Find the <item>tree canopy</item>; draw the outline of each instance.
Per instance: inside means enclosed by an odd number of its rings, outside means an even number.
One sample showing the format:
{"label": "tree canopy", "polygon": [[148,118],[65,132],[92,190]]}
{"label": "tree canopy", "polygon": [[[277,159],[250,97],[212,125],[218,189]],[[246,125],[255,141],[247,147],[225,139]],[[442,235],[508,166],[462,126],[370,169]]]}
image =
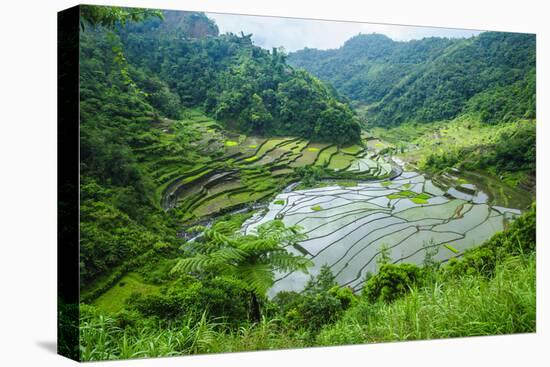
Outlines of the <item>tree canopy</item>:
{"label": "tree canopy", "polygon": [[289,55],[288,60],[291,65],[304,68],[322,79],[331,83],[356,106],[367,106],[366,117],[370,125],[393,126],[408,122],[429,122],[454,118],[465,112],[478,114],[483,122],[493,123],[521,118],[535,119],[535,36],[531,34],[484,32],[478,36],[466,39],[427,38],[405,42],[396,42],[383,35],[359,35],[350,39],[340,49],[328,50],[303,49]]}
{"label": "tree canopy", "polygon": [[[303,70],[295,70],[286,63],[286,54],[281,50],[266,50],[254,45],[250,35],[219,34],[206,16],[198,16],[194,13],[165,13],[166,23],[152,17],[138,24],[130,24],[119,31],[120,41],[126,57],[132,65],[147,75],[151,75],[165,83],[169,91],[176,94],[182,107],[199,106],[212,116],[225,123],[228,128],[248,133],[271,135],[291,135],[341,143],[351,143],[359,140],[359,126],[354,112],[327,85]],[[326,123],[328,110],[333,118],[330,124]]]}

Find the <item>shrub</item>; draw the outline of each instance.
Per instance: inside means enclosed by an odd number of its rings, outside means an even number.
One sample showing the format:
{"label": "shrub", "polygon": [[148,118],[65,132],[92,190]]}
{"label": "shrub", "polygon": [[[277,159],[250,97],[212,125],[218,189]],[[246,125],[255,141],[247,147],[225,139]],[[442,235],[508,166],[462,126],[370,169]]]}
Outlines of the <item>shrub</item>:
{"label": "shrub", "polygon": [[466,251],[462,259],[452,258],[449,260],[448,265],[444,268],[446,273],[449,275],[456,276],[482,274],[488,276],[492,275],[495,268],[496,260],[496,254],[490,247],[483,246],[472,251]]}
{"label": "shrub", "polygon": [[349,287],[342,288],[336,283],[335,278],[329,267],[325,265],[321,269],[319,274],[315,277],[311,277],[306,285],[302,294],[294,292],[280,292],[274,297],[273,301],[279,308],[282,315],[287,322],[290,328],[297,329],[303,329],[315,333],[319,331],[323,326],[336,322],[346,310],[356,303],[357,298]]}
{"label": "shrub", "polygon": [[288,317],[298,325],[310,331],[315,332],[319,331],[324,325],[333,323],[337,321],[343,310],[342,303],[333,293],[327,292],[321,292],[323,293],[308,295],[304,296],[299,304],[287,314]]}
{"label": "shrub", "polygon": [[129,305],[147,317],[156,316],[168,321],[173,321],[184,317],[198,321],[206,310],[210,318],[224,318],[235,326],[248,319],[248,304],[249,294],[238,280],[227,277],[218,277],[200,282],[190,277],[184,277],[182,280],[165,289],[163,293],[145,296],[135,295],[128,300]]}
{"label": "shrub", "polygon": [[357,298],[351,289],[352,288],[346,287],[335,286],[329,290],[329,293],[338,299],[340,303],[342,309],[345,310],[356,304]]}
{"label": "shrub", "polygon": [[327,177],[327,174],[324,168],[316,166],[305,166],[303,167],[297,167],[296,171],[304,187],[312,187],[319,183],[322,179]]}
{"label": "shrub", "polygon": [[372,302],[380,300],[386,302],[390,302],[403,295],[408,292],[410,288],[421,280],[421,270],[418,266],[411,264],[383,264],[376,275],[372,276],[366,283],[363,292],[366,297]]}

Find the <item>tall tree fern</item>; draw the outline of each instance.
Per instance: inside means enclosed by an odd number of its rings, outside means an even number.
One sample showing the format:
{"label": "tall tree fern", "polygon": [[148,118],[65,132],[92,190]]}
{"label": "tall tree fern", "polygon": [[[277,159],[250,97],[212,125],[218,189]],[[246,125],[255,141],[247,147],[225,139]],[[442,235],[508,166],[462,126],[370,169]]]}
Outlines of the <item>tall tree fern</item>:
{"label": "tall tree fern", "polygon": [[241,234],[236,224],[229,222],[218,222],[211,229],[202,226],[192,227],[193,231],[199,230],[203,232],[202,239],[185,244],[185,249],[191,256],[179,260],[172,271],[184,273],[203,272],[203,271],[233,276],[243,281],[251,296],[251,315],[254,321],[260,321],[260,309],[258,299],[264,297],[274,283],[276,272],[302,271],[307,273],[307,268],[313,264],[310,260],[300,255],[294,255],[287,251],[287,247],[292,245],[305,238],[296,226],[286,227],[281,220],[274,220],[259,226],[254,234]]}

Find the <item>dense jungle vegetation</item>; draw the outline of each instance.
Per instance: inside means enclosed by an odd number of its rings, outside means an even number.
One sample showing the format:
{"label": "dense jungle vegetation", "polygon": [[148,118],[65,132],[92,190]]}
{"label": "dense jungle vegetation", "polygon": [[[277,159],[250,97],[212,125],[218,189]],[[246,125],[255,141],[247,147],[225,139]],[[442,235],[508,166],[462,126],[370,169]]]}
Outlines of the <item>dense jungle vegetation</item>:
{"label": "dense jungle vegetation", "polygon": [[[488,32],[469,39],[432,38],[398,43],[382,35],[357,35],[338,50],[323,51],[307,49],[288,55],[281,49],[266,50],[254,45],[250,34],[220,34],[215,23],[202,13],[148,11],[110,7],[82,6],[80,44],[81,221],[80,228],[80,359],[95,360],[177,355],[512,333],[535,331],[535,205],[484,244],[442,264],[427,250],[423,265],[394,264],[388,254],[378,257],[378,273],[369,275],[361,294],[339,285],[328,267],[309,279],[304,292],[280,292],[273,298],[266,297],[279,271],[306,271],[311,264],[305,257],[287,252],[286,247],[305,238],[299,226],[286,226],[276,217],[252,235],[239,231],[252,212],[226,213],[227,208],[240,208],[271,199],[291,182],[301,182],[302,187],[313,187],[328,178],[340,178],[342,185],[356,186],[358,180],[389,177],[393,171],[381,162],[366,174],[346,171],[367,146],[365,137],[374,132],[392,145],[385,150],[410,154],[412,163],[432,172],[454,168],[478,170],[503,178],[512,186],[523,184],[534,191],[535,151],[535,71],[534,36]],[[202,218],[212,219],[206,227]]]}
{"label": "dense jungle vegetation", "polygon": [[492,124],[522,119],[535,119],[535,36],[530,34],[483,32],[479,36],[465,39],[426,38],[407,42],[396,42],[385,36],[376,34],[355,36],[338,49],[328,50],[305,49],[289,55],[288,60],[292,65],[304,68],[324,80],[331,82],[337,90],[347,97],[357,106],[366,107],[367,120],[370,125],[393,126],[408,122],[424,123],[452,119],[467,111],[477,115],[482,122]]}
{"label": "dense jungle vegetation", "polygon": [[[190,14],[188,22],[182,21],[180,12],[166,12],[166,21],[155,19],[125,27],[121,33],[120,38],[129,62],[144,73],[155,75],[176,94],[177,98],[158,96],[150,102],[168,117],[178,118],[182,106],[201,106],[206,113],[230,127],[246,133],[257,133],[265,135],[290,135],[343,143],[353,142],[359,140],[359,128],[352,110],[345,104],[341,103],[331,89],[310,74],[290,67],[286,62],[286,55],[277,49],[268,51],[252,44],[251,35],[218,34],[217,27],[203,15]],[[176,32],[183,32],[186,37],[174,39]],[[186,27],[194,28],[192,32],[187,31]]]}

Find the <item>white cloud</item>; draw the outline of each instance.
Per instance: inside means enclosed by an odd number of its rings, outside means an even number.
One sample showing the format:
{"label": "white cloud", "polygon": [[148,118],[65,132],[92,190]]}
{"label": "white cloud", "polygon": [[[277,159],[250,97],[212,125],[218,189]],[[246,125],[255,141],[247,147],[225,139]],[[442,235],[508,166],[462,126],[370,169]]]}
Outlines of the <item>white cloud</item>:
{"label": "white cloud", "polygon": [[305,47],[323,49],[338,48],[348,39],[360,33],[378,33],[386,35],[395,40],[403,41],[433,36],[448,37],[468,37],[479,34],[481,31],[459,29],[453,29],[429,27],[420,27],[365,23],[315,20],[253,16],[212,13],[206,14],[217,23],[221,33],[231,32],[237,34],[242,31],[246,34],[252,33],[254,44],[269,49],[282,46],[288,51],[294,51]]}

